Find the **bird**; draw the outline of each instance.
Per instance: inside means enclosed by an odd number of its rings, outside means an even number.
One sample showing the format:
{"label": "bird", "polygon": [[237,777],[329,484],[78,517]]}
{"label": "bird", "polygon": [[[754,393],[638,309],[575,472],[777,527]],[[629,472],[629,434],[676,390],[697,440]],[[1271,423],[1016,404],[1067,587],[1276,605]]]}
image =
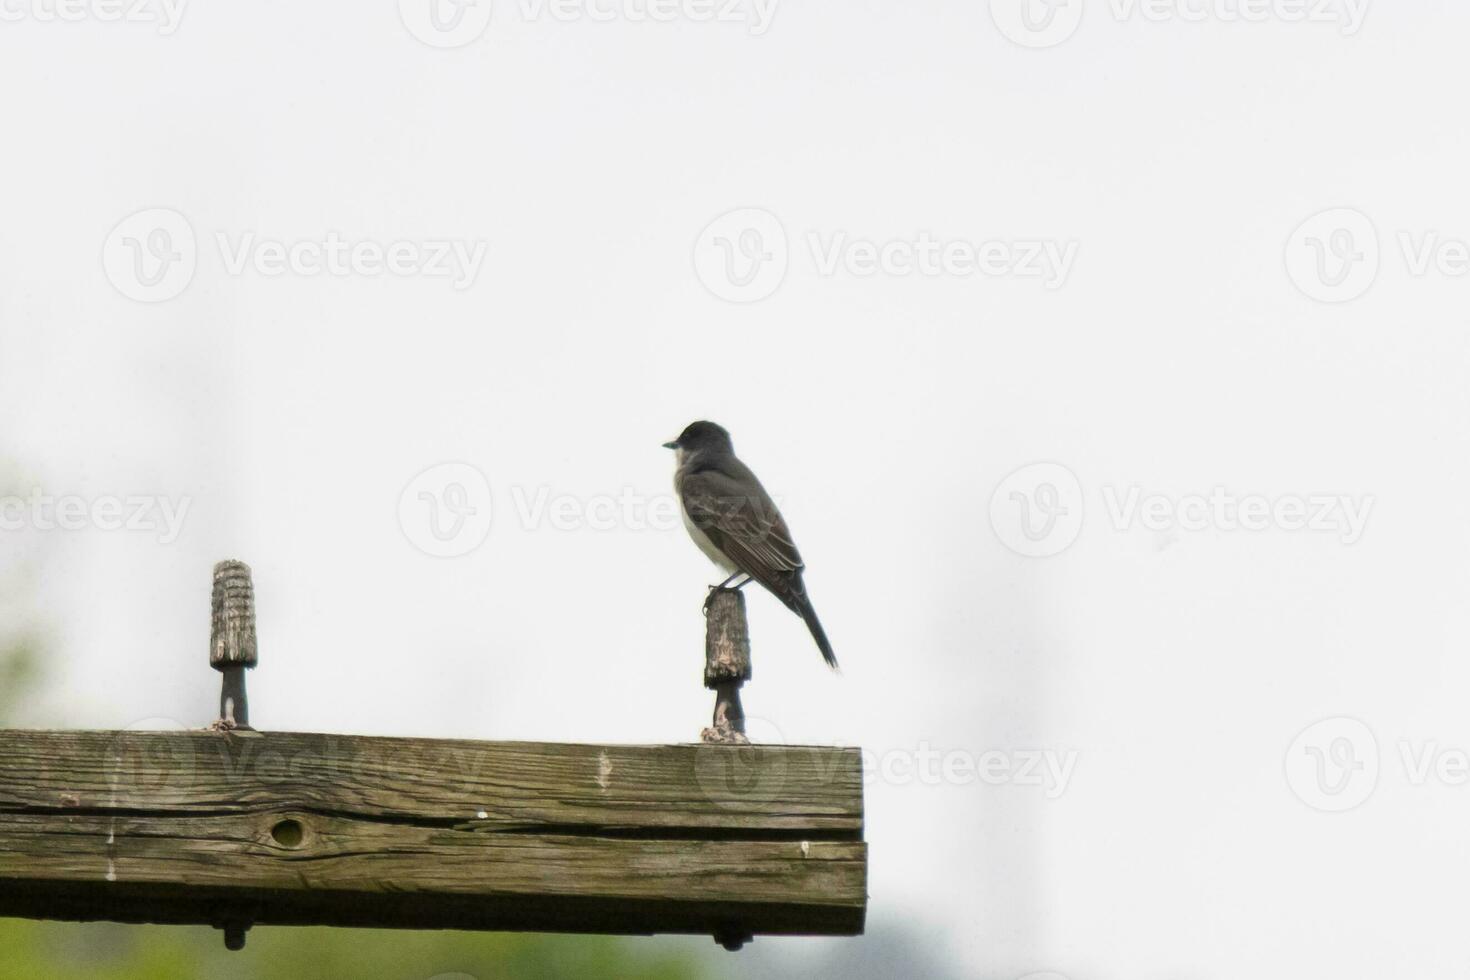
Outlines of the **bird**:
{"label": "bird", "polygon": [[783,517],[756,475],[736,456],[730,435],[722,426],[705,420],[689,424],[676,440],[664,444],[664,448],[675,450],[676,466],[674,481],[685,527],[698,548],[730,577],[712,589],[705,605],[737,579],[744,578],[734,589],[741,589],[753,579],[804,620],[826,663],[836,671],[837,659],[807,593],[803,579],[804,564]]}

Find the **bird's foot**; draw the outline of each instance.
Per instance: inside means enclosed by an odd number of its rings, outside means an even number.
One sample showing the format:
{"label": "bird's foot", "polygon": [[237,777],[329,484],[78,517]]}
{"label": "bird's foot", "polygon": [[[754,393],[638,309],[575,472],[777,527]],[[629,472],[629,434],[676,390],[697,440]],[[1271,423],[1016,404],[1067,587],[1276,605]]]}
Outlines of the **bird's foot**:
{"label": "bird's foot", "polygon": [[[717,594],[724,592],[738,592],[753,579],[747,574],[742,572],[737,572],[719,584],[709,587],[709,594],[704,602],[703,609],[705,616],[707,616]],[[744,579],[731,588],[730,583],[738,579]]]}

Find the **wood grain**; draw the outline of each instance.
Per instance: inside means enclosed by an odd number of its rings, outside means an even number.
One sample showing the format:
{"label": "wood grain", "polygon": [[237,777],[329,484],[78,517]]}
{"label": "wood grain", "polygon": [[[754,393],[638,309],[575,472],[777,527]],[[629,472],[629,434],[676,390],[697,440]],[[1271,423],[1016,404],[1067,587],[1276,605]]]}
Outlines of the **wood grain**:
{"label": "wood grain", "polygon": [[301,924],[626,933],[684,932],[851,935],[862,932],[866,903],[866,846],[862,840],[861,763],[856,749],[794,746],[614,746],[400,739],[290,733],[0,732],[0,915],[142,922]]}

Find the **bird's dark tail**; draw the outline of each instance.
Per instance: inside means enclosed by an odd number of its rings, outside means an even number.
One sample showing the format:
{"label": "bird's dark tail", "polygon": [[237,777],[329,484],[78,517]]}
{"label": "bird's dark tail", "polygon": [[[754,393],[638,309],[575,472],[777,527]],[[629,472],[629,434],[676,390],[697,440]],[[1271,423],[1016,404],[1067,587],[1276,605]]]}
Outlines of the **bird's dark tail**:
{"label": "bird's dark tail", "polygon": [[803,618],[829,667],[838,670],[838,663],[833,650],[811,602],[804,594],[792,595],[791,608]]}

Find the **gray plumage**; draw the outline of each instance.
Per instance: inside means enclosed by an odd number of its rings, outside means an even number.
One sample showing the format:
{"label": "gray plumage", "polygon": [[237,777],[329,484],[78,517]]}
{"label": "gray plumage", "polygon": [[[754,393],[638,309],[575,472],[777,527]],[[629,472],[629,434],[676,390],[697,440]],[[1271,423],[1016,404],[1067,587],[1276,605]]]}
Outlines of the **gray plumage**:
{"label": "gray plumage", "polygon": [[735,456],[729,433],[714,423],[702,421],[689,425],[676,441],[664,445],[677,451],[675,487],[681,502],[685,525],[696,544],[711,560],[731,574],[743,573],[756,581],[804,619],[828,666],[837,667],[835,655],[808,597],[802,577],[804,564],[782,515],[754,473]]}

